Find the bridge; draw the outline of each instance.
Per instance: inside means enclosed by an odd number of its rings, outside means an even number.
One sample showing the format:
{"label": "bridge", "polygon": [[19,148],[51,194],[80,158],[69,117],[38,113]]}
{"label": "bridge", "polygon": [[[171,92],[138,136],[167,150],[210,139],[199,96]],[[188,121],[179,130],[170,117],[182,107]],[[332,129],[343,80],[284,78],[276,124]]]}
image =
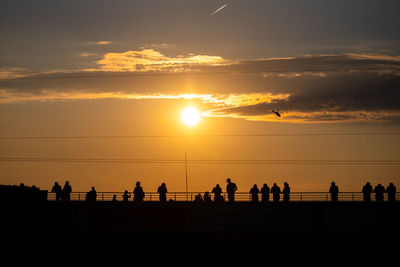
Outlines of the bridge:
{"label": "bridge", "polygon": [[[305,201],[322,202],[331,200],[329,192],[290,192],[290,201],[301,202]],[[167,195],[167,200],[180,201],[194,201],[196,195],[200,194],[203,196],[205,192],[169,192]],[[363,194],[360,192],[339,192],[338,201],[363,201]],[[97,192],[97,201],[112,201],[115,194],[117,201],[122,201],[124,192]],[[251,194],[247,192],[235,192],[235,201],[242,202],[251,201]],[[71,201],[84,201],[87,192],[71,192]],[[144,201],[159,201],[159,194],[156,192],[145,192],[145,196]],[[48,201],[56,201],[55,193],[48,192]],[[396,198],[397,202],[400,198],[400,192],[396,192]],[[227,193],[221,193],[225,200],[227,200]],[[374,194],[371,195],[371,200],[375,202]],[[128,201],[132,201],[133,196],[132,192],[129,192],[132,197]],[[385,192],[385,201],[387,201],[387,195]],[[272,201],[272,194],[270,194],[270,201]],[[261,194],[259,194],[259,199],[261,199]],[[282,193],[281,195],[281,202],[282,200]]]}
{"label": "bridge", "polygon": [[[321,257],[330,262],[337,259],[336,263],[379,255],[379,262],[396,259],[397,254],[391,254],[400,239],[400,201],[379,203],[374,201],[367,203],[362,202],[362,194],[357,192],[343,192],[339,194],[339,203],[330,202],[329,194],[325,192],[293,192],[291,203],[260,203],[256,205],[250,202],[248,193],[237,193],[237,201],[233,203],[198,203],[190,202],[198,192],[170,192],[167,197],[174,202],[161,203],[158,199],[158,193],[148,191],[144,203],[122,203],[122,192],[98,192],[97,202],[93,203],[84,201],[86,192],[73,192],[71,196],[72,201],[56,202],[54,194],[49,192],[48,201],[0,201],[0,227],[5,230],[1,240],[7,245],[4,255],[15,253],[14,258],[19,259],[21,251],[30,258],[36,258],[46,252],[45,260],[55,263],[61,260],[71,266],[81,265],[88,266],[120,266],[137,263],[159,265],[177,261],[188,266],[199,266],[214,262],[219,265],[241,263],[247,266],[253,261],[256,265],[265,256],[267,262],[278,255],[280,260],[292,259],[298,261],[297,257],[292,258],[293,253],[305,262],[313,262],[315,256]],[[111,201],[115,194],[119,200],[116,204]]]}

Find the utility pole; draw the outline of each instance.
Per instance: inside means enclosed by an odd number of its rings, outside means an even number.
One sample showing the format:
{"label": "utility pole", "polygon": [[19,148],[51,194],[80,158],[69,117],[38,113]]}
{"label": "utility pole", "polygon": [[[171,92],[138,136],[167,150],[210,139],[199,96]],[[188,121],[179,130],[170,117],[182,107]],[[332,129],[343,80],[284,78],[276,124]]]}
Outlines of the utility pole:
{"label": "utility pole", "polygon": [[188,202],[188,178],[187,163],[187,154],[185,151],[185,168],[186,184],[186,198]]}

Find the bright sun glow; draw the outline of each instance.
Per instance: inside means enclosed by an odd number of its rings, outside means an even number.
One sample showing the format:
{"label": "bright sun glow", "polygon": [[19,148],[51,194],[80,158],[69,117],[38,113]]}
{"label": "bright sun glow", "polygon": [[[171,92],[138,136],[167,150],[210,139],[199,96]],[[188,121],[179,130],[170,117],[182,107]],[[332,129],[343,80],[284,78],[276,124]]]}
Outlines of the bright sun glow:
{"label": "bright sun glow", "polygon": [[189,126],[193,126],[197,124],[199,122],[201,118],[201,114],[200,113],[196,108],[192,107],[187,107],[187,108],[183,110],[181,118],[184,123]]}

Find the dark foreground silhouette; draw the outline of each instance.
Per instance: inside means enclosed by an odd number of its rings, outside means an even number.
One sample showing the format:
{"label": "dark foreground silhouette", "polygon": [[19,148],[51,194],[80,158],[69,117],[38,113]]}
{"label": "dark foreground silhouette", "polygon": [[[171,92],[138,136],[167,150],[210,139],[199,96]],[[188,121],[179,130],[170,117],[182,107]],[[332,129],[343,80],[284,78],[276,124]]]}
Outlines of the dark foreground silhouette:
{"label": "dark foreground silhouette", "polygon": [[372,202],[367,205],[362,202],[314,202],[270,203],[266,205],[255,205],[251,202],[222,203],[217,205],[211,205],[183,202],[144,202],[139,205],[98,201],[94,203],[82,202],[13,202],[0,202],[1,227],[8,230],[2,234],[2,244],[7,244],[2,257],[3,261],[9,256],[18,262],[17,267],[24,260],[31,265],[38,262],[51,263],[53,267],[66,263],[70,266],[113,266],[139,264],[156,265],[168,262],[187,262],[186,266],[204,266],[212,263],[220,265],[255,264],[264,265],[266,253],[281,258],[290,256],[295,257],[297,263],[306,258],[308,262],[316,262],[318,257],[323,256],[330,259],[330,263],[337,260],[347,263],[356,257],[358,263],[369,255],[373,255],[372,259],[380,259],[381,264],[393,255],[390,250],[400,236],[400,203],[380,203]]}
{"label": "dark foreground silhouette", "polygon": [[[0,185],[0,200],[18,200],[43,201],[47,199],[47,191],[41,190],[34,186],[28,187],[21,183],[20,186],[10,186]],[[255,204],[259,202],[259,196],[261,193],[261,203],[268,203],[271,193],[274,203],[280,202],[281,195],[283,195],[283,202],[286,203],[290,202],[291,189],[288,183],[284,182],[283,191],[275,182],[270,189],[266,183],[260,190],[256,184],[249,190],[250,201]],[[363,196],[363,201],[367,203],[371,202],[371,196],[374,192],[376,202],[384,202],[386,193],[388,202],[395,202],[397,190],[394,184],[390,183],[386,188],[380,184],[376,185],[374,189],[369,181],[362,187],[361,192]],[[218,183],[211,191],[214,197],[208,191],[203,194],[198,194],[194,196],[194,202],[199,203],[221,203],[225,201],[222,189]],[[67,180],[63,188],[56,181],[50,193],[54,193],[56,202],[66,202],[71,201],[72,188]],[[135,187],[132,192],[133,194],[133,202],[139,204],[144,202],[146,193],[138,180]],[[229,204],[235,202],[235,197],[238,187],[228,177],[226,188],[226,192]],[[330,195],[331,202],[335,203],[339,201],[339,188],[333,180],[328,191]],[[168,191],[165,182],[158,187],[157,191],[160,203],[167,203],[167,195]],[[97,193],[94,186],[86,194],[85,200],[92,203],[97,201]],[[122,196],[122,202],[128,202],[132,195],[126,189]],[[113,203],[118,202],[117,195],[113,195]]]}

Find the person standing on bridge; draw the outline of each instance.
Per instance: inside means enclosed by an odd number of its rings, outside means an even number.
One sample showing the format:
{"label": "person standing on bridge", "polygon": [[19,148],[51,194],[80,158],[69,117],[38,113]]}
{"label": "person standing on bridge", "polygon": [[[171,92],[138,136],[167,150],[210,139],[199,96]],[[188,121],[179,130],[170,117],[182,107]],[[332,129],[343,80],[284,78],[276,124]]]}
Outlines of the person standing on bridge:
{"label": "person standing on bridge", "polygon": [[273,196],[273,201],[275,202],[279,202],[280,198],[281,189],[276,185],[278,184],[274,183],[271,189],[271,192]]}
{"label": "person standing on bridge", "polygon": [[133,201],[137,203],[142,203],[145,196],[145,194],[142,187],[141,186],[139,180],[136,184],[136,186],[133,192],[134,196]]}
{"label": "person standing on bridge", "polygon": [[395,202],[396,188],[393,183],[390,183],[388,187],[386,188],[386,192],[388,195],[388,201],[391,202]]}
{"label": "person standing on bridge", "polygon": [[365,202],[369,202],[367,203],[371,202],[371,194],[373,190],[372,186],[371,186],[370,182],[368,182],[363,186],[362,190],[364,203]]}
{"label": "person standing on bridge", "polygon": [[167,190],[166,185],[165,183],[162,183],[161,186],[158,187],[157,192],[159,194],[159,198],[161,203],[166,203],[167,199],[166,194],[167,194]]}
{"label": "person standing on bridge", "polygon": [[87,192],[86,197],[86,201],[87,201],[91,203],[96,202],[97,194],[96,189],[95,191],[95,187],[93,187],[92,186],[91,191]]}
{"label": "person standing on bridge", "polygon": [[63,199],[66,201],[70,201],[70,195],[72,191],[72,187],[70,186],[69,181],[66,181],[64,186],[63,189]]}
{"label": "person standing on bridge", "polygon": [[219,184],[218,184],[213,188],[211,193],[215,194],[214,195],[214,202],[217,203],[221,202],[223,201],[222,194],[222,190]]}
{"label": "person standing on bridge", "polygon": [[270,188],[266,185],[268,184],[264,184],[260,191],[261,193],[262,199],[260,200],[264,203],[269,202]]}
{"label": "person standing on bridge", "polygon": [[383,202],[384,200],[384,196],[385,188],[380,184],[378,184],[374,189],[375,196],[376,202]]}
{"label": "person standing on bridge", "polygon": [[62,199],[62,193],[63,191],[61,187],[58,183],[59,182],[55,182],[55,183],[51,191],[53,194],[54,192],[56,196],[56,200],[57,202]]}
{"label": "person standing on bridge", "polygon": [[289,202],[290,198],[290,188],[288,183],[286,182],[284,182],[284,187],[282,192],[283,194],[283,202]]}
{"label": "person standing on bridge", "polygon": [[336,186],[335,182],[331,182],[331,186],[330,187],[329,192],[331,196],[331,200],[332,202],[336,202],[338,201],[338,197],[339,189],[337,185]]}
{"label": "person standing on bridge", "polygon": [[251,198],[253,203],[258,203],[258,201],[259,197],[258,199],[259,190],[256,184],[254,184],[254,186],[250,189],[249,193],[251,194]]}
{"label": "person standing on bridge", "polygon": [[235,196],[235,192],[237,191],[237,187],[235,183],[231,182],[231,180],[230,178],[226,178],[228,179],[226,180],[228,184],[227,183],[226,189],[227,195],[228,193],[228,198],[229,202],[234,202]]}
{"label": "person standing on bridge", "polygon": [[128,202],[130,197],[131,197],[128,191],[129,190],[125,190],[124,194],[123,195],[123,202],[126,203]]}

